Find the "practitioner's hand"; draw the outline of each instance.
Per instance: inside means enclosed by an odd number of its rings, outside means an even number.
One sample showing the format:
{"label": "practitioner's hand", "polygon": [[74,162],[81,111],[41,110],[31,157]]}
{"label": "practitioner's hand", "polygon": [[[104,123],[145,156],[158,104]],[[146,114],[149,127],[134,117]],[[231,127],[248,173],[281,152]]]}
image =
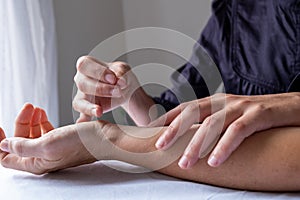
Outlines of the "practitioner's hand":
{"label": "practitioner's hand", "polygon": [[[247,137],[256,132],[274,127],[285,126],[300,125],[300,97],[299,93],[286,93],[282,94],[255,96],[243,96],[218,94],[210,97],[181,104],[152,123],[153,126],[169,125],[168,129],[163,133],[156,143],[157,149],[167,149],[195,123],[202,122],[202,124],[190,142],[178,164],[182,169],[190,168],[196,163],[198,159],[204,157],[213,149],[213,150],[208,160],[208,164],[213,167],[220,166],[243,141]],[[223,134],[218,142],[217,141],[221,133]],[[212,104],[214,106],[212,112]],[[213,146],[217,142],[217,146]]]}
{"label": "practitioner's hand", "polygon": [[74,80],[78,88],[78,91],[73,102],[73,106],[76,111],[80,112],[80,116],[77,122],[90,121],[92,117],[100,117],[104,113],[124,104],[130,97],[135,90],[140,89],[139,82],[126,63],[120,62],[107,63],[100,61],[88,56],[85,56],[78,59],[77,64],[77,73],[74,78]]}
{"label": "practitioner's hand", "polygon": [[39,108],[35,108],[30,104],[26,104],[21,111],[16,120],[15,129],[15,137],[5,139],[4,131],[0,128],[0,141],[2,141],[0,145],[0,154],[1,164],[5,167],[30,172],[36,174],[40,174],[70,167],[90,163],[97,160],[86,150],[79,137],[75,126],[68,126],[57,129],[53,129],[53,127],[48,120],[45,112]]}

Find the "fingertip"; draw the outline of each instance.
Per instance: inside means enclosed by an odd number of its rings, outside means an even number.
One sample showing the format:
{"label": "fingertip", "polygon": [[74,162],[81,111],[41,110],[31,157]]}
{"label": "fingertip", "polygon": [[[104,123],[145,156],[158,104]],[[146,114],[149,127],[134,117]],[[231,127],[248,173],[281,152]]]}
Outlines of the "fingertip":
{"label": "fingertip", "polygon": [[107,69],[105,72],[104,78],[106,82],[107,81],[110,85],[111,84],[115,85],[117,81],[117,78],[114,73]]}
{"label": "fingertip", "polygon": [[23,105],[23,108],[21,109],[34,109],[34,107],[31,103],[27,102]]}
{"label": "fingertip", "polygon": [[40,124],[41,120],[41,109],[37,107],[38,108],[34,108],[34,109],[30,123],[31,126],[35,126],[39,124]]}
{"label": "fingertip", "polygon": [[160,137],[159,138],[155,144],[155,146],[157,149],[162,150],[166,144],[165,142],[165,138],[162,136]]}
{"label": "fingertip", "polygon": [[178,166],[182,169],[187,169],[189,164],[187,163],[189,163],[188,159],[184,154],[179,161],[178,164]]}
{"label": "fingertip", "polygon": [[167,150],[175,141],[176,140],[175,137],[176,136],[174,132],[173,132],[174,130],[170,125],[160,137],[157,141],[156,144],[155,144],[158,149],[163,150]]}
{"label": "fingertip", "polygon": [[16,118],[16,123],[26,124],[30,124],[29,123],[32,117],[34,111],[34,107],[33,105],[29,103],[25,103],[23,107]]}
{"label": "fingertip", "polygon": [[221,164],[219,160],[215,155],[211,155],[208,160],[208,162],[207,162],[209,166],[213,167],[217,167]]}
{"label": "fingertip", "polygon": [[102,107],[98,106],[97,107],[92,109],[92,115],[99,118],[100,117],[102,116],[103,112]]}
{"label": "fingertip", "polygon": [[0,150],[3,152],[9,152],[9,141],[6,139],[2,140],[1,139],[0,146]]}
{"label": "fingertip", "polygon": [[41,121],[41,123],[47,122],[48,120],[47,114],[46,113],[44,109],[40,109]]}

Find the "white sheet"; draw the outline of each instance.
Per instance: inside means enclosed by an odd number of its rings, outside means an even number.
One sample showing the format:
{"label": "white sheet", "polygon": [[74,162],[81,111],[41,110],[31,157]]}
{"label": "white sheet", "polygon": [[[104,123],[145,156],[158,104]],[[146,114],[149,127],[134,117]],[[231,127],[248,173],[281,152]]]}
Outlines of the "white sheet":
{"label": "white sheet", "polygon": [[[189,182],[173,178],[156,173],[148,173],[136,174],[121,172],[108,167],[101,162],[78,167],[40,176],[33,175],[28,173],[11,170],[0,167],[0,199],[21,200],[33,200],[37,199],[50,200],[88,199],[123,200],[128,199],[132,200],[155,199],[174,200],[179,199],[200,200],[212,199],[229,200],[236,199],[243,200],[254,199],[263,200],[267,199],[278,200],[295,200],[300,198],[300,193],[264,193],[233,190]],[[117,164],[122,165],[122,163]]]}

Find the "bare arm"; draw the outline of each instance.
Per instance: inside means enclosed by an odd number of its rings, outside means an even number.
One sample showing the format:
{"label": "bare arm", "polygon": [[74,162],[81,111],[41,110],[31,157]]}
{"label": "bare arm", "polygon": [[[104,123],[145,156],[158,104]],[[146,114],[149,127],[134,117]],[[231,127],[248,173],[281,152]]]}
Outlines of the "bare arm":
{"label": "bare arm", "polygon": [[[272,129],[254,134],[245,140],[241,145],[224,164],[216,168],[210,167],[207,163],[208,156],[199,160],[191,169],[183,170],[178,166],[176,161],[158,171],[165,174],[184,179],[225,187],[240,189],[271,191],[300,191],[300,127],[289,127],[282,128]],[[160,152],[153,158],[145,158],[140,160],[132,153],[133,158],[121,156],[117,150],[112,157],[115,159],[125,161],[152,168],[154,163],[163,162],[169,155],[173,155],[182,152],[196,131],[198,127],[194,126],[169,150]],[[158,133],[153,137],[146,139],[137,139],[121,132],[118,127],[113,126],[110,133],[118,133],[113,140],[118,147],[129,152],[135,152],[142,153],[155,151],[155,142],[159,135]],[[130,127],[131,131],[136,132],[144,132],[145,128]]]}
{"label": "bare arm", "polygon": [[[192,181],[239,189],[267,191],[300,191],[300,127],[291,127],[272,129],[254,134],[247,138],[222,166],[214,168],[207,165],[207,156],[199,160],[192,168],[185,170],[178,167],[176,159],[181,155],[186,146],[197,130],[197,126],[191,127],[184,136],[180,137],[172,147],[166,151],[156,150],[154,144],[165,128],[148,128],[113,125],[105,122],[85,122],[52,130],[45,116],[40,119],[34,117],[28,120],[22,119],[34,112],[31,106],[27,106],[22,111],[16,122],[17,137],[6,139],[4,133],[0,128],[1,149],[0,154],[1,164],[5,167],[26,171],[39,174],[106,159],[115,159],[151,168],[168,175]],[[42,131],[38,130],[39,126]]]}

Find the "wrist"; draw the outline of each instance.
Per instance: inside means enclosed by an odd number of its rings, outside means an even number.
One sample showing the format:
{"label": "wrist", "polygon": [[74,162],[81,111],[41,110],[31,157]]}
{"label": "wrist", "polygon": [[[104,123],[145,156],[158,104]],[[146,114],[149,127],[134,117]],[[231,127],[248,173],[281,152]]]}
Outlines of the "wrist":
{"label": "wrist", "polygon": [[[95,159],[100,160],[104,160],[111,159],[112,157],[112,150],[111,152],[112,146],[113,146],[111,141],[115,141],[118,136],[115,132],[110,132],[109,128],[111,124],[109,122],[101,121],[91,121],[89,122],[84,122],[76,124],[76,130],[77,132],[81,142],[86,149]],[[106,132],[110,134],[105,134]]]}
{"label": "wrist", "polygon": [[134,92],[131,96],[122,106],[135,122],[138,126],[144,126],[150,123],[151,121],[151,117],[149,116],[149,112],[151,108],[155,103],[149,95],[140,87]]}

